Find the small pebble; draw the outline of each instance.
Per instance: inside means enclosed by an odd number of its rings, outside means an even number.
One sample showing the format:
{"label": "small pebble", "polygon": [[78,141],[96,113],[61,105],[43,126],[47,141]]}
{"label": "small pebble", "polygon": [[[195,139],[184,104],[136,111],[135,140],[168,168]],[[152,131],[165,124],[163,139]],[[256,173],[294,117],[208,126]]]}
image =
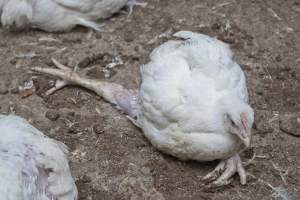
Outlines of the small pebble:
{"label": "small pebble", "polygon": [[134,34],[129,32],[130,33],[125,34],[124,37],[124,41],[129,42],[130,42],[134,41],[135,37],[135,35]]}
{"label": "small pebble", "polygon": [[96,125],[92,125],[94,126],[92,127],[94,132],[97,134],[103,134],[104,132],[104,128],[102,124],[94,124]]}
{"label": "small pebble", "polygon": [[215,23],[210,27],[214,30],[219,30],[221,27],[222,26],[218,23]]}
{"label": "small pebble", "polygon": [[142,167],[141,172],[145,175],[149,175],[151,171],[149,167]]}
{"label": "small pebble", "polygon": [[11,93],[15,94],[19,93],[19,89],[18,86],[14,86],[16,87],[12,87],[10,90]]}
{"label": "small pebble", "polygon": [[279,126],[280,124],[280,128],[283,132],[296,136],[300,136],[300,113],[290,113],[288,114],[284,114],[280,116],[280,121]]}
{"label": "small pebble", "polygon": [[283,67],[281,71],[283,71],[287,72],[291,71],[291,67],[287,66]]}
{"label": "small pebble", "polygon": [[84,176],[80,177],[79,181],[80,181],[85,184],[92,182],[91,181],[91,179],[86,175],[82,175]]}
{"label": "small pebble", "polygon": [[53,110],[49,110],[51,111],[47,111],[45,115],[48,119],[52,121],[56,121],[60,116],[60,115],[57,111]]}
{"label": "small pebble", "polygon": [[282,60],[281,56],[279,55],[275,57],[275,59],[277,62],[281,62]]}
{"label": "small pebble", "polygon": [[92,61],[93,63],[93,60],[89,57],[88,56],[84,58],[78,63],[78,67],[81,68],[85,68],[89,66]]}
{"label": "small pebble", "polygon": [[263,135],[268,133],[272,133],[274,130],[271,123],[269,122],[270,120],[273,116],[272,112],[266,111],[258,111],[256,112],[255,123],[255,127],[257,130],[259,134]]}
{"label": "small pebble", "polygon": [[260,95],[260,96],[264,94],[264,90],[261,88],[257,88],[255,92],[256,94]]}
{"label": "small pebble", "polygon": [[255,147],[251,147],[247,148],[244,152],[243,150],[243,157],[248,158],[246,159],[251,159],[255,153],[254,148]]}
{"label": "small pebble", "polygon": [[16,65],[17,64],[17,60],[18,59],[14,58],[9,61],[11,63],[9,64]]}
{"label": "small pebble", "polygon": [[4,82],[0,82],[0,95],[4,95],[8,93],[8,90]]}
{"label": "small pebble", "polygon": [[242,65],[242,68],[247,71],[251,71],[251,66],[247,64],[243,64],[245,65]]}
{"label": "small pebble", "polygon": [[266,77],[264,76],[266,75],[265,72],[261,71],[260,71],[259,70],[258,74],[260,78]]}
{"label": "small pebble", "polygon": [[54,64],[52,60],[51,59],[47,59],[45,63],[47,66],[52,67],[54,66]]}
{"label": "small pebble", "polygon": [[75,116],[75,112],[73,111],[69,111],[67,114],[68,116],[73,117]]}

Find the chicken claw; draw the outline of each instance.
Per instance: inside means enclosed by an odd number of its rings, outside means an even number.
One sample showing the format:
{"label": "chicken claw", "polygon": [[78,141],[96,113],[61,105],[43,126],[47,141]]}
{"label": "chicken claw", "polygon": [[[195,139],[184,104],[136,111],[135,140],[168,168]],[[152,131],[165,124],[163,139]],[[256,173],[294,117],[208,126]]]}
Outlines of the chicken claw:
{"label": "chicken claw", "polygon": [[68,82],[67,82],[63,80],[56,80],[55,84],[56,85],[45,92],[46,96],[48,96],[52,94],[58,90],[59,90],[68,85]]}
{"label": "chicken claw", "polygon": [[48,96],[68,85],[71,85],[72,83],[72,77],[77,76],[78,76],[75,69],[73,70],[66,66],[58,62],[56,59],[52,58],[52,61],[54,64],[58,69],[48,68],[33,67],[31,70],[31,71],[41,73],[47,74],[52,76],[59,77],[60,79],[56,81],[55,86],[50,89],[47,92],[46,90],[46,95]]}
{"label": "chicken claw", "polygon": [[241,160],[238,154],[235,155],[226,160],[221,161],[217,167],[211,172],[201,179],[204,181],[208,182],[212,182],[211,185],[214,186],[218,187],[219,186],[228,185],[230,182],[229,178],[231,178],[236,172],[238,173],[240,177],[240,181],[242,185],[246,184],[246,173],[241,161]]}

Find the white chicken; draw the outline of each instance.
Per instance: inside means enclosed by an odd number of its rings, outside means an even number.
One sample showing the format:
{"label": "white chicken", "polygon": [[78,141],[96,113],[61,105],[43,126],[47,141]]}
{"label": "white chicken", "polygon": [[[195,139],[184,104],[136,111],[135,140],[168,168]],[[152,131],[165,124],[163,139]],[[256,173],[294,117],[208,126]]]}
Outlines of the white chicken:
{"label": "white chicken", "polygon": [[21,118],[13,115],[5,116],[0,114],[0,189],[1,199],[6,200],[77,200],[77,188],[71,175],[66,157],[67,149],[65,145],[52,139],[45,137],[42,132],[31,126],[28,122]]}
{"label": "white chicken", "polygon": [[141,67],[142,84],[139,90],[126,90],[120,85],[83,78],[69,68],[53,60],[58,69],[44,68],[35,67],[32,71],[43,73],[61,78],[47,94],[51,93],[69,84],[76,84],[92,90],[108,101],[116,105],[127,114],[132,121],[143,130],[144,134],[157,149],[184,160],[209,161],[220,159],[220,163],[215,170],[203,178],[216,186],[228,184],[230,176],[238,172],[242,184],[246,184],[246,174],[238,153],[250,144],[252,126],[254,118],[254,111],[248,104],[248,96],[244,74],[239,65],[232,60],[232,53],[228,45],[214,38],[201,34],[185,31],[179,31],[174,36],[183,40],[175,40],[166,42],[154,50],[150,56],[151,62]]}
{"label": "white chicken", "polygon": [[145,3],[136,2],[136,0],[59,0],[0,0],[0,17],[2,26],[14,30],[19,30],[31,27],[41,29],[45,31],[52,32],[67,31],[72,29],[77,25],[88,27],[99,31],[101,26],[95,21],[108,18],[127,5],[132,10],[133,5],[145,5]]}

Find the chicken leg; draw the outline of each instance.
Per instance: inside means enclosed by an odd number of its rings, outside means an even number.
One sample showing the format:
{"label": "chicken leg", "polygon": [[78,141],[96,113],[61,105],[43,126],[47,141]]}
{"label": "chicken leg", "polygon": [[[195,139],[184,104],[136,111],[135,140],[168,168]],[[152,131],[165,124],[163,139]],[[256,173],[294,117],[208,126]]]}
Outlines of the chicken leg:
{"label": "chicken leg", "polygon": [[112,104],[117,106],[117,108],[125,112],[129,117],[132,120],[136,119],[137,114],[138,110],[138,90],[127,90],[122,86],[118,84],[101,81],[95,80],[90,79],[82,77],[74,70],[70,69],[69,67],[65,66],[54,59],[52,59],[53,63],[59,69],[48,68],[34,67],[31,69],[33,72],[42,73],[59,78],[61,79],[57,80],[55,86],[47,91],[45,95],[49,95],[61,89],[66,86],[71,85],[78,85],[93,91],[98,95],[102,97],[107,101]]}
{"label": "chicken leg", "polygon": [[[68,85],[78,85],[84,87],[93,91],[97,94],[102,97],[107,101],[117,106],[121,110],[127,114],[134,124],[140,127],[136,120],[138,114],[139,108],[139,94],[138,90],[128,90],[124,88],[120,85],[113,83],[106,82],[94,80],[82,77],[75,71],[63,65],[54,59],[53,58],[53,62],[58,69],[34,67],[32,71],[49,75],[59,78],[56,83],[54,87],[47,91],[48,95]],[[238,154],[232,155],[232,157],[222,160],[216,168],[210,173],[205,176],[203,180],[208,182],[212,182],[211,186],[216,186],[216,187],[229,184],[230,182],[230,178],[237,172],[239,175],[241,184],[246,184],[246,173],[244,169],[240,158]]]}
{"label": "chicken leg", "polygon": [[246,172],[242,164],[242,162],[239,155],[235,153],[235,155],[231,157],[226,160],[222,160],[213,171],[206,175],[202,180],[206,181],[207,182],[212,182],[212,186],[216,186],[216,187],[224,185],[228,185],[230,182],[229,178],[231,178],[236,172],[238,173],[240,177],[240,181],[242,185],[246,184]]}

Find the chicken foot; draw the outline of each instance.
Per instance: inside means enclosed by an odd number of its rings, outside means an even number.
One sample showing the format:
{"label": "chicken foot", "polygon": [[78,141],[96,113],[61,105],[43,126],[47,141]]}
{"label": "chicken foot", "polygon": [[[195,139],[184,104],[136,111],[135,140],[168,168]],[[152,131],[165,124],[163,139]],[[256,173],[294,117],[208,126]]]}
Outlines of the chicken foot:
{"label": "chicken foot", "polygon": [[235,155],[231,157],[226,160],[222,160],[213,171],[209,173],[201,179],[204,181],[208,182],[212,182],[212,186],[216,186],[217,187],[225,185],[228,185],[230,182],[229,178],[231,178],[236,172],[238,173],[240,177],[240,181],[242,185],[246,184],[246,172],[242,164],[242,162],[239,155],[235,153]]}
{"label": "chicken foot", "polygon": [[138,90],[127,90],[122,86],[118,84],[101,81],[91,79],[82,77],[76,71],[69,68],[69,67],[65,66],[54,59],[52,60],[57,69],[51,68],[32,67],[31,71],[48,75],[59,78],[56,82],[55,86],[47,91],[45,95],[50,95],[66,86],[71,85],[78,85],[93,91],[98,95],[104,98],[104,99],[112,104],[117,106],[117,108],[125,112],[129,117],[132,120],[136,119],[137,114],[138,110],[138,98],[139,100]]}

